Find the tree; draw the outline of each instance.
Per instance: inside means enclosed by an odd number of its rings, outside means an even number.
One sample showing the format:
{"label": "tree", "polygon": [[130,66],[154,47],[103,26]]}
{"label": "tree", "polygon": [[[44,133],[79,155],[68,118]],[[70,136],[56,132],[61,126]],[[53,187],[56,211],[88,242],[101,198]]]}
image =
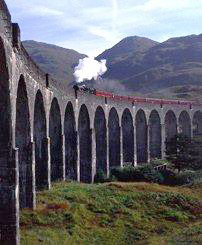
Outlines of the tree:
{"label": "tree", "polygon": [[196,158],[192,165],[191,166],[192,169],[194,170],[198,170],[202,169],[202,137],[200,136],[195,136],[193,139],[195,143],[195,147],[194,149],[196,153]]}
{"label": "tree", "polygon": [[173,164],[174,168],[178,170],[178,172],[179,172],[184,169],[189,167],[194,160],[195,162],[197,154],[194,140],[193,140],[186,136],[182,134],[177,134],[172,138],[168,140],[166,140],[166,159],[170,161]]}

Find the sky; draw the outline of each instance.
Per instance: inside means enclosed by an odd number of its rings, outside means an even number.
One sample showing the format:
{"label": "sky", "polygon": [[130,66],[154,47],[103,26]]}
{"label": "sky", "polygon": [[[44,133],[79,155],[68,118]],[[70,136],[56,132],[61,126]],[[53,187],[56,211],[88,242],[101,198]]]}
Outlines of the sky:
{"label": "sky", "polygon": [[202,33],[202,0],[41,0],[5,0],[11,13],[13,22],[18,22],[20,26],[22,40],[34,40],[53,44],[67,48],[73,49],[79,52],[92,56],[96,56],[105,50],[111,47],[124,38],[130,36],[141,36],[150,38],[156,41],[162,42],[172,37],[184,36],[194,34],[198,34]]}

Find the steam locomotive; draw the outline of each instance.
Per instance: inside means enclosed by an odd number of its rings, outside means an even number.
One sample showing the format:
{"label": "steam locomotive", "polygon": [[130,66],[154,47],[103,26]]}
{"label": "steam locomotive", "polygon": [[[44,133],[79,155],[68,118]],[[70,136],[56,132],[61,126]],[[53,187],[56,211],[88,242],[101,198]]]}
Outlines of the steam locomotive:
{"label": "steam locomotive", "polygon": [[85,85],[86,84],[80,84],[82,85],[78,84],[75,84],[73,87],[73,89],[76,91],[74,92],[78,91],[81,91],[85,93],[88,93],[96,95],[96,89],[94,88],[90,88]]}

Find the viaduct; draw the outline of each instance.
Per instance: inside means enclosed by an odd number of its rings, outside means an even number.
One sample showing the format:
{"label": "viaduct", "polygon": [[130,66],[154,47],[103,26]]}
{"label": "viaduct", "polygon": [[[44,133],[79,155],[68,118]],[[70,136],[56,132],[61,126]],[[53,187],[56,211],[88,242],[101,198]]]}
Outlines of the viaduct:
{"label": "viaduct", "polygon": [[78,92],[76,97],[74,91],[62,89],[59,83],[49,78],[47,74],[43,73],[31,59],[22,45],[20,38],[20,30],[18,24],[11,22],[11,17],[4,0],[0,0],[0,244],[13,245],[20,243],[19,226],[19,214],[21,208],[36,208],[36,191],[51,188],[51,183],[57,180],[73,179],[79,181],[88,183],[93,182],[95,172],[101,169],[108,175],[111,167],[122,166],[124,162],[131,162],[135,165],[148,162],[151,157],[163,158],[165,150],[165,139],[173,136],[179,131],[190,137],[202,133],[202,121],[201,106],[191,102],[162,101],[158,104],[156,100],[145,101],[128,100],[117,96],[111,98]]}

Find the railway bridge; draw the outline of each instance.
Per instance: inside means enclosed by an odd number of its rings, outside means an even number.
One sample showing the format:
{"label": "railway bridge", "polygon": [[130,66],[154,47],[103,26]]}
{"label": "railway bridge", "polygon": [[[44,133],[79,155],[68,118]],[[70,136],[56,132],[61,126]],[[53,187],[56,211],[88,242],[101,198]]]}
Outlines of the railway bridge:
{"label": "railway bridge", "polygon": [[122,166],[124,162],[130,162],[135,165],[147,162],[152,158],[163,158],[165,153],[165,139],[173,136],[179,131],[190,137],[202,133],[202,121],[201,106],[195,102],[149,99],[145,99],[119,96],[104,92],[98,91],[94,94],[63,88],[59,81],[55,81],[39,69],[29,56],[21,43],[20,34],[20,29],[17,23],[12,23],[10,14],[5,2],[0,0],[0,244],[19,244],[19,214],[21,208],[36,208],[36,191],[43,189],[50,189],[53,182],[59,180],[71,179],[88,183],[92,182],[97,171],[102,170],[108,175],[111,167]]}

